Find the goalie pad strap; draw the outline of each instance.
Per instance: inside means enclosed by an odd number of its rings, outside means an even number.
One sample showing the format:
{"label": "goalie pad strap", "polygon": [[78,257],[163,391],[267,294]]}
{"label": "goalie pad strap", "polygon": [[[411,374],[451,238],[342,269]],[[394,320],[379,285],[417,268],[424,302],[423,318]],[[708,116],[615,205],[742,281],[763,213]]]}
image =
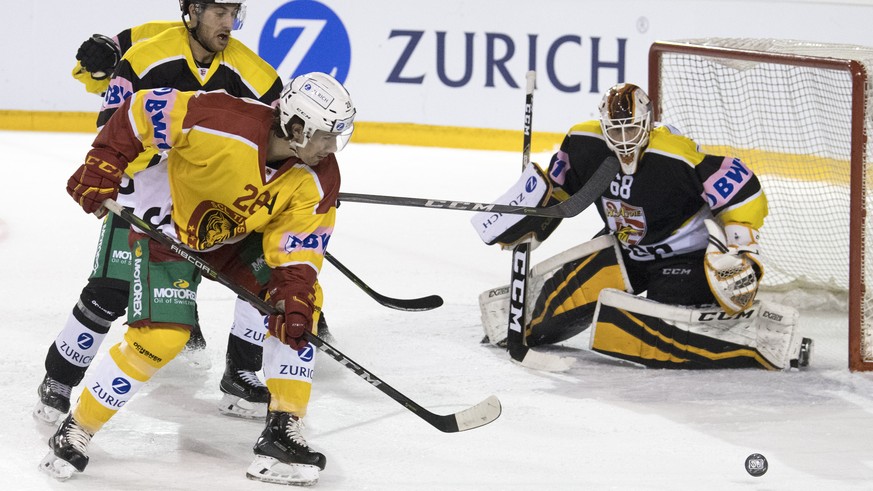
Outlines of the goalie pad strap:
{"label": "goalie pad strap", "polygon": [[797,358],[799,336],[795,336],[798,314],[793,308],[769,302],[755,302],[750,309],[732,316],[717,308],[694,308],[662,304],[614,290],[603,290],[598,301],[590,344],[591,349],[599,353],[654,368],[740,368],[756,367],[774,370],[789,369],[791,357]]}

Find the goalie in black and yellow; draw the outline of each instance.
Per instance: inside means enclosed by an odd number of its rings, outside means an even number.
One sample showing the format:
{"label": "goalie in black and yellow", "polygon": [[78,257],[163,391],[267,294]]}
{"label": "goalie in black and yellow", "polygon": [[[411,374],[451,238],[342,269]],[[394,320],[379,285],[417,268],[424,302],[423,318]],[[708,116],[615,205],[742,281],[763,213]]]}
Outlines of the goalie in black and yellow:
{"label": "goalie in black and yellow", "polygon": [[[565,200],[583,188],[602,162],[614,155],[619,159],[620,170],[594,203],[605,226],[602,235],[534,266],[527,284],[526,344],[530,346],[557,343],[576,335],[591,326],[591,348],[596,352],[651,367],[680,368],[728,368],[757,367],[774,370],[807,366],[813,342],[796,334],[798,312],[790,307],[754,300],[763,273],[759,237],[767,212],[767,200],[758,179],[739,158],[703,154],[696,143],[668,125],[654,124],[650,99],[640,87],[623,83],[608,89],[600,105],[601,118],[572,126],[545,173],[533,164],[514,187],[497,202],[519,201],[519,193],[531,194],[524,201],[550,205]],[[558,226],[558,220],[518,215],[479,213],[471,220],[484,242],[510,248],[522,241],[541,242]],[[484,291],[480,297],[483,325],[489,342],[501,346],[507,335],[509,286]]]}

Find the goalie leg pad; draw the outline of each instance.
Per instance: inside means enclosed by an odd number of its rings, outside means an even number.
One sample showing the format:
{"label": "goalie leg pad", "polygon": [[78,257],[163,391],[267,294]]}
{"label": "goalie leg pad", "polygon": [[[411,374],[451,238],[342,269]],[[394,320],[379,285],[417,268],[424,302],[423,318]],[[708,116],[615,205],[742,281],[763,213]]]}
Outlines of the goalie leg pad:
{"label": "goalie leg pad", "polygon": [[612,238],[612,247],[606,247],[583,257],[566,263],[544,276],[544,280],[539,288],[533,304],[532,317],[528,324],[527,341],[529,346],[557,343],[576,335],[588,328],[591,324],[598,296],[603,289],[609,288],[632,291],[622,261],[622,257],[612,236],[605,236],[603,242],[607,243]]}
{"label": "goalie leg pad", "polygon": [[799,351],[799,338],[795,335],[798,313],[793,308],[768,302],[757,302],[746,311],[731,315],[718,308],[702,309],[662,304],[614,290],[604,290],[598,301],[591,341],[591,349],[599,353],[654,368],[704,369],[709,368],[762,368],[772,370],[788,369]]}
{"label": "goalie leg pad", "polygon": [[[582,244],[543,261],[532,268],[526,298],[528,302],[528,318],[524,319],[527,331],[527,345],[532,346],[560,342],[578,334],[589,327],[599,291],[605,288],[616,288],[631,291],[630,284],[614,237],[607,235]],[[507,326],[509,299],[509,285],[484,291],[479,297],[483,328],[491,344],[502,346],[507,334]]]}

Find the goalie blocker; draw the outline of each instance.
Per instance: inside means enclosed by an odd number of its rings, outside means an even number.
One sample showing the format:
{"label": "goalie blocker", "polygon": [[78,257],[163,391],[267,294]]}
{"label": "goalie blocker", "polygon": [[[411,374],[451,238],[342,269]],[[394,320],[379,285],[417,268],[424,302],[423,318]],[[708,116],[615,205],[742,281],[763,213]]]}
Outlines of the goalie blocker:
{"label": "goalie blocker", "polygon": [[[553,232],[562,221],[558,218],[548,218],[489,212],[481,212],[473,215],[471,222],[482,240],[488,245],[499,243],[502,249],[510,250],[520,243],[530,242],[532,251]],[[541,207],[551,204],[552,190],[550,182],[535,162],[526,167],[518,181],[504,194],[497,199],[495,203],[532,207]]]}

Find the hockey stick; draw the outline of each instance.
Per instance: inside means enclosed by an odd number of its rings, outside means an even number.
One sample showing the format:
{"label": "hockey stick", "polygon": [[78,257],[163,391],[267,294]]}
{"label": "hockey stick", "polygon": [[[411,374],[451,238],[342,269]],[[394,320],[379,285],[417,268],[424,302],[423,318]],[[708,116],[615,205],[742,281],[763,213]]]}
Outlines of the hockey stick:
{"label": "hockey stick", "polygon": [[[529,242],[522,242],[513,248],[510,286],[510,292],[507,327],[507,349],[513,361],[529,368],[547,371],[564,371],[570,368],[574,360],[531,350],[526,343],[525,329],[527,310],[526,300],[530,270],[530,254],[531,250]],[[522,172],[529,165],[532,134],[533,94],[535,88],[536,72],[532,70],[526,73],[526,83],[525,106],[522,157]]]}
{"label": "hockey stick", "polygon": [[[389,385],[374,374],[351,359],[316,335],[306,331],[305,336],[307,341],[409,410],[439,430],[448,433],[463,431],[479,427],[494,421],[501,413],[501,405],[498,399],[493,395],[473,406],[449,415],[441,415],[430,412]],[[192,264],[205,276],[222,284],[263,312],[271,314],[281,313],[277,309],[228,278],[195,254],[183,248],[180,243],[155,228],[149,223],[124,208],[112,199],[104,201],[103,206]]]}
{"label": "hockey stick", "polygon": [[[525,358],[530,351],[526,344],[525,339],[527,280],[530,270],[530,242],[521,242],[512,249],[512,261],[510,287],[509,312],[507,326],[507,349],[512,359],[523,364]],[[533,98],[536,79],[536,72],[532,70],[527,72],[526,77],[525,109],[524,116],[522,162],[522,172],[527,168],[530,162],[530,151],[532,136]]]}
{"label": "hockey stick", "polygon": [[340,192],[337,198],[341,201],[375,204],[444,209],[478,212],[490,211],[496,213],[517,214],[548,218],[570,218],[578,215],[583,211],[601,195],[603,190],[613,179],[619,168],[618,160],[610,155],[595,172],[585,186],[566,200],[555,205],[543,207],[531,207],[490,203],[484,203],[379,195]]}
{"label": "hockey stick", "polygon": [[382,305],[393,309],[405,311],[423,311],[435,309],[443,305],[443,299],[437,295],[430,295],[425,297],[409,299],[400,299],[385,296],[375,291],[353,273],[333,256],[329,253],[325,251],[325,258],[357,286],[363,290],[368,295]]}

